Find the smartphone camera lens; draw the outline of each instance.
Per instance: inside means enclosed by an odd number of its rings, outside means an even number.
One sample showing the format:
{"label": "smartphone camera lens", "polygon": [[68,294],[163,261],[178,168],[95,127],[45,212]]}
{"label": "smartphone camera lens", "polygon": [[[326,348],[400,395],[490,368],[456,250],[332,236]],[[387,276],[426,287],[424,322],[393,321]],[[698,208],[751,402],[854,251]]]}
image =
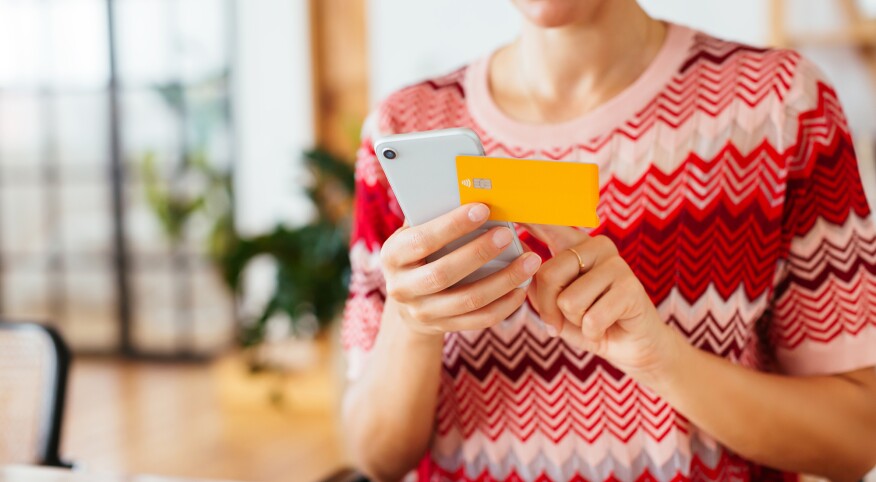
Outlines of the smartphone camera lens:
{"label": "smartphone camera lens", "polygon": [[381,151],[383,155],[386,159],[391,160],[395,159],[397,157],[397,153],[394,149],[388,148],[386,148]]}

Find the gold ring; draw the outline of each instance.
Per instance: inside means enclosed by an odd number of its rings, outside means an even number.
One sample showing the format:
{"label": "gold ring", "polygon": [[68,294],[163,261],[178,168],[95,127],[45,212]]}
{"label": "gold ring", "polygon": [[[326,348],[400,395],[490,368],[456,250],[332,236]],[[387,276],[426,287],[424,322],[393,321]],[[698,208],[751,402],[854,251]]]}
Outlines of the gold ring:
{"label": "gold ring", "polygon": [[585,270],[585,266],[583,260],[581,256],[575,249],[571,248],[567,248],[567,250],[573,253],[576,257],[578,261],[579,271],[580,272]]}

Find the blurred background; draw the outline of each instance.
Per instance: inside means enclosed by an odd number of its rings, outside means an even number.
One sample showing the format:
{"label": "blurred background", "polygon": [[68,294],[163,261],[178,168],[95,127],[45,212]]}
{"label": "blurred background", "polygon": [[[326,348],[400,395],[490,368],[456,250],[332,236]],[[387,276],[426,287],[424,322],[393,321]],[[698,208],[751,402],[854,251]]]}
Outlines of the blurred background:
{"label": "blurred background", "polygon": [[[342,386],[336,320],[343,305],[353,161],[362,119],[377,101],[399,87],[455,68],[513,39],[521,22],[509,0],[0,0],[0,320],[44,322],[56,328],[74,351],[61,449],[62,456],[96,471],[139,472],[246,480],[315,481],[343,467],[335,416]],[[800,49],[819,64],[838,87],[855,133],[863,177],[872,201],[876,192],[876,119],[876,0],[640,0],[651,14],[731,39]]]}

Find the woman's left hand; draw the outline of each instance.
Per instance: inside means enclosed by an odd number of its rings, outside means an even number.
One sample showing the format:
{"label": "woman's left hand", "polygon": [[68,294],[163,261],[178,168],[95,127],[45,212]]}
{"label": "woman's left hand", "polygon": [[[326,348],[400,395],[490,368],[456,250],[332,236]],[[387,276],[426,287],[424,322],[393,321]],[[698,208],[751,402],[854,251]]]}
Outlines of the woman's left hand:
{"label": "woman's left hand", "polygon": [[665,367],[667,359],[673,353],[680,338],[676,332],[663,322],[644,288],[611,240],[604,236],[591,236],[574,228],[542,225],[526,225],[527,229],[550,248],[553,257],[542,265],[528,288],[528,297],[552,334],[557,334],[573,346],[587,350],[605,359],[634,378],[655,376]]}

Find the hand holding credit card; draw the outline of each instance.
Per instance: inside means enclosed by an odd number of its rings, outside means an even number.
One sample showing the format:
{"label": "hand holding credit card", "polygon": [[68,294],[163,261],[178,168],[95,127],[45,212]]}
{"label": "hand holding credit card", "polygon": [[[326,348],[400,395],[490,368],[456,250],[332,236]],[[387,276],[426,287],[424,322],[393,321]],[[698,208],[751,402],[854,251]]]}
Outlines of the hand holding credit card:
{"label": "hand holding credit card", "polygon": [[595,164],[460,155],[456,159],[461,204],[477,202],[487,204],[491,209],[490,219],[509,222],[589,227],[596,227],[599,222],[596,212],[599,196],[598,168]]}

